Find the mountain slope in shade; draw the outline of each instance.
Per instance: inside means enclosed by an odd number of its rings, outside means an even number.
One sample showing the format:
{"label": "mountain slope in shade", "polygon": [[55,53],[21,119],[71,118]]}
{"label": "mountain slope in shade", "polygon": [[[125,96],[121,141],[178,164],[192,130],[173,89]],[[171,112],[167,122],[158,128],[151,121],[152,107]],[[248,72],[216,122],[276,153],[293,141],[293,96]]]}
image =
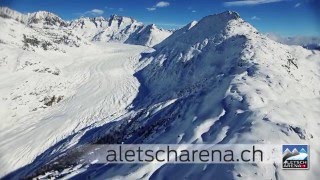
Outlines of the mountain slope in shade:
{"label": "mountain slope in shade", "polygon": [[[64,150],[76,145],[89,142],[116,143],[177,144],[190,143],[231,144],[235,143],[298,144],[309,144],[313,147],[320,147],[320,135],[318,122],[320,101],[320,71],[319,52],[307,50],[301,47],[292,47],[277,43],[263,35],[234,12],[227,12],[208,16],[177,31],[160,43],[155,46],[155,51],[148,53],[139,46],[112,44],[85,44],[78,48],[70,47],[67,56],[54,54],[59,61],[53,64],[61,70],[62,77],[66,82],[56,88],[69,88],[73,91],[63,91],[64,100],[60,102],[53,100],[53,106],[22,117],[14,108],[22,109],[24,103],[28,104],[25,93],[30,95],[33,89],[21,91],[22,87],[16,87],[12,97],[4,102],[13,104],[12,111],[17,113],[26,124],[10,124],[12,119],[18,122],[19,118],[6,119],[7,130],[1,131],[0,152],[6,154],[5,159],[0,162],[5,162],[6,171],[0,172],[9,178],[30,177],[48,178],[54,176],[60,178],[81,178],[85,177],[105,179],[216,179],[286,179],[288,171],[284,171],[276,164],[138,164],[114,164],[85,166],[55,165],[54,160],[58,155],[63,155]],[[316,179],[320,175],[317,169],[317,161],[311,161],[310,171],[290,171],[290,179]],[[35,52],[29,55],[1,57],[13,67],[29,57],[45,56],[47,52]],[[27,68],[22,72],[8,75],[4,79],[21,78],[18,74],[27,72],[39,78],[37,73]],[[313,159],[319,159],[320,150],[313,148],[309,150]],[[9,48],[7,44],[0,44],[7,51],[21,53],[20,49]],[[49,74],[45,82],[59,82],[59,78]],[[23,79],[17,84],[28,81],[33,82],[35,77]],[[11,81],[2,81],[1,87],[8,87]],[[4,62],[3,72],[7,72],[7,66]],[[4,94],[12,93],[9,87]],[[36,144],[28,139],[36,138]],[[44,95],[40,94],[39,100],[44,99]],[[93,52],[85,51],[89,47]],[[49,94],[50,99],[55,94]],[[21,135],[17,131],[26,133]],[[132,52],[135,56],[129,57]],[[140,52],[142,57],[138,60]]]}

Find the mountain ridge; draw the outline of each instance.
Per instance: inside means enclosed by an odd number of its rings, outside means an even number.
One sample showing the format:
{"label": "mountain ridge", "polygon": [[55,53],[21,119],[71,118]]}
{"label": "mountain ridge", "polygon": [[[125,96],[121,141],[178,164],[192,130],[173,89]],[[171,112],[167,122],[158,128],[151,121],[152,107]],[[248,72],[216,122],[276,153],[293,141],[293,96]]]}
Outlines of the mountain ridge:
{"label": "mountain ridge", "polygon": [[[155,26],[153,28],[159,36],[155,37],[153,32],[149,31],[145,31],[141,34],[140,30],[148,28],[151,25],[144,25],[141,23],[130,17],[120,16],[114,14],[107,18],[103,17],[82,17],[69,21],[65,21],[55,14],[50,12],[44,11],[40,11],[32,13],[24,14],[18,12],[6,7],[0,7],[0,16],[7,18],[11,18],[27,25],[32,28],[58,29],[60,28],[70,30],[76,35],[80,37],[83,37],[90,41],[118,42],[125,42],[139,45],[143,45],[151,47],[157,44],[167,37],[171,35],[171,31],[164,30]],[[137,38],[138,34],[143,39]]]}

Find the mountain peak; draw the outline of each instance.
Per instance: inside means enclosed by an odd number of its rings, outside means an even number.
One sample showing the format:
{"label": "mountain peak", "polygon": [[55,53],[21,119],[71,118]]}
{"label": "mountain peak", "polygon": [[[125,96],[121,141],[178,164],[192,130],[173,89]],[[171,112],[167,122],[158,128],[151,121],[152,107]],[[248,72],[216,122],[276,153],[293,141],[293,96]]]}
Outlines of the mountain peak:
{"label": "mountain peak", "polygon": [[240,16],[237,12],[233,11],[227,11],[223,12],[216,15],[219,15],[222,16],[220,15],[234,19],[236,19],[240,18]]}
{"label": "mountain peak", "polygon": [[125,18],[129,19],[134,20],[134,19],[130,17],[122,16],[115,14],[112,15],[108,18],[111,20],[118,20],[127,19]]}
{"label": "mountain peak", "polygon": [[34,18],[40,19],[44,19],[49,17],[50,18],[58,18],[60,19],[60,17],[59,17],[55,14],[50,12],[44,11],[39,11],[37,12],[31,13],[30,16]]}
{"label": "mountain peak", "polygon": [[138,21],[136,21],[136,20],[130,17],[122,16],[121,16],[114,14],[115,15],[111,15],[108,19],[110,26],[112,23],[112,21],[116,21],[118,24],[119,25],[122,23],[128,24],[132,23],[131,24]]}
{"label": "mountain peak", "polygon": [[224,22],[228,22],[228,21],[241,19],[239,14],[236,12],[230,11],[226,11],[221,13],[220,13],[207,16],[200,20],[199,23],[202,21],[205,21],[211,23]]}
{"label": "mountain peak", "polygon": [[41,22],[45,23],[43,24],[46,25],[51,25],[62,26],[66,26],[67,24],[67,23],[63,21],[60,17],[53,13],[45,11],[40,11],[33,13],[29,14],[28,24],[37,24]]}
{"label": "mountain peak", "polygon": [[158,27],[154,24],[150,24],[146,26],[147,28],[151,30],[152,29],[158,29]]}
{"label": "mountain peak", "polygon": [[102,21],[107,20],[102,16],[98,16],[93,18],[95,20]]}
{"label": "mountain peak", "polygon": [[118,19],[122,17],[116,14],[112,14],[111,16],[110,14],[110,19]]}
{"label": "mountain peak", "polygon": [[241,19],[239,14],[235,12],[231,11],[227,11],[220,13],[207,16],[198,21],[199,22],[194,21],[182,28],[173,33],[170,37],[155,47],[156,49],[159,48],[166,47],[170,46],[174,44],[177,46],[183,46],[187,49],[196,44],[201,43],[205,41],[210,40],[217,42],[232,36],[239,35],[251,34],[256,31],[250,24],[246,23]]}

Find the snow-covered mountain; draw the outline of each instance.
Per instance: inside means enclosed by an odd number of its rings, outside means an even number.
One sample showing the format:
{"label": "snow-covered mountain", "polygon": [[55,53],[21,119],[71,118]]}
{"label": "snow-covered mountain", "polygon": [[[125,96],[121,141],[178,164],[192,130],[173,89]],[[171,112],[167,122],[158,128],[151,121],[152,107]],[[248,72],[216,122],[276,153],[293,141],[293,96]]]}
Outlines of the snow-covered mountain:
{"label": "snow-covered mountain", "polygon": [[[298,46],[288,46],[275,42],[259,32],[236,13],[228,11],[223,13],[207,16],[197,22],[193,22],[178,30],[164,40],[158,39],[163,32],[152,25],[144,26],[129,18],[113,16],[109,19],[101,18],[83,18],[70,22],[65,32],[84,38],[79,40],[80,45],[76,47],[58,43],[54,44],[65,52],[39,49],[33,51],[23,50],[23,34],[48,38],[31,27],[12,19],[0,18],[3,31],[0,37],[0,83],[0,117],[2,125],[0,131],[0,153],[5,155],[0,157],[1,176],[14,179],[23,177],[56,178],[139,179],[279,179],[286,179],[290,174],[290,179],[316,179],[320,174],[317,167],[320,151],[316,148],[310,148],[310,156],[316,161],[310,161],[310,171],[283,171],[280,164],[110,164],[83,166],[79,164],[61,164],[56,158],[61,155],[63,159],[71,158],[63,153],[73,147],[88,143],[109,143],[179,144],[188,143],[229,144],[263,143],[268,144],[308,144],[312,147],[320,147],[319,117],[320,97],[320,52],[308,50]],[[56,17],[47,19],[56,27],[49,31],[64,32],[65,27]],[[153,48],[117,43],[105,43],[111,40],[130,43],[134,41],[147,45],[158,44]],[[27,40],[29,44],[34,44],[34,40]],[[94,31],[102,32],[95,35]]]}
{"label": "snow-covered mountain", "polygon": [[[120,127],[121,142],[130,143],[157,143],[161,144],[192,143],[260,143],[273,144],[300,143],[312,144],[317,147],[319,134],[317,118],[320,114],[316,107],[320,104],[319,73],[319,52],[306,50],[301,47],[292,47],[283,45],[269,39],[239,17],[238,13],[230,12],[226,12],[205,17],[197,23],[193,23],[178,31],[155,47],[156,51],[143,57],[141,61],[146,63],[136,74],[142,88],[133,104],[138,113],[132,118],[114,127]],[[107,166],[98,171],[102,177],[111,178],[122,173],[122,178],[131,178],[147,174],[148,178],[170,179],[174,178],[197,179],[209,179],[215,175],[221,179],[225,178],[270,179],[285,178],[286,174],[279,165],[267,164],[255,165],[175,165],[168,164],[156,166],[132,166],[120,165],[112,168]],[[320,175],[314,168],[307,172],[292,172],[297,179],[308,177],[312,179]],[[312,149],[311,155],[317,159],[319,153],[318,149]],[[317,162],[313,160],[314,167]]]}
{"label": "snow-covered mountain", "polygon": [[67,27],[68,25],[69,24],[56,15],[52,13],[44,11],[40,11],[34,13],[28,14],[28,19],[27,24],[32,27],[35,26],[37,26],[49,28],[53,26],[60,27]]}
{"label": "snow-covered mountain", "polygon": [[118,15],[114,15],[107,19],[102,17],[92,18],[81,18],[72,22],[71,23],[71,28],[76,32],[82,36],[84,36],[88,39],[90,39],[94,41],[98,41],[109,42],[107,41],[123,42],[128,39],[129,36],[140,28],[144,25],[131,18],[118,16],[116,16]]}
{"label": "snow-covered mountain", "polygon": [[130,37],[124,42],[130,44],[145,45],[151,47],[158,44],[171,35],[172,33],[173,32],[162,29],[159,29],[155,24],[150,24],[152,25],[145,26],[139,29],[140,30],[130,35]]}
{"label": "snow-covered mountain", "polygon": [[19,12],[13,10],[7,7],[0,7],[0,16],[4,18],[10,18],[20,22],[26,24],[30,26],[37,25],[41,27],[46,27],[48,28],[54,26],[66,26],[69,24],[56,15],[52,13],[44,11],[41,11],[33,13],[23,14]]}
{"label": "snow-covered mountain", "polygon": [[130,44],[142,45],[151,47],[157,44],[172,34],[173,32],[158,28],[154,25],[144,25],[131,18],[121,16],[113,15],[108,18],[100,17],[96,17],[92,18],[86,17],[81,18],[68,22],[63,20],[55,14],[49,12],[43,11],[36,12],[34,13],[22,14],[6,7],[0,7],[0,16],[6,18],[10,18],[25,24],[29,27],[35,29],[49,31],[53,29],[61,31],[66,31],[74,36],[81,37],[89,41],[114,42],[124,42]]}
{"label": "snow-covered mountain", "polygon": [[81,18],[77,20],[71,22],[71,28],[80,35],[85,37],[94,41],[111,42],[122,42],[130,44],[143,45],[151,47],[159,43],[163,40],[170,36],[172,32],[162,29],[157,28],[155,25],[144,25],[131,18],[113,15],[109,18],[98,17],[96,18]]}
{"label": "snow-covered mountain", "polygon": [[15,20],[23,23],[27,23],[28,19],[28,16],[18,12],[6,7],[0,7],[0,16],[3,18],[11,18]]}
{"label": "snow-covered mountain", "polygon": [[26,50],[36,51],[38,49],[48,51],[46,50],[51,50],[65,52],[65,47],[78,47],[84,44],[90,43],[89,41],[74,33],[67,28],[67,22],[64,21],[56,15],[52,13],[41,11],[34,13],[30,13],[25,15],[5,7],[1,7],[0,10],[2,29],[2,34],[1,39],[2,43],[20,47]]}

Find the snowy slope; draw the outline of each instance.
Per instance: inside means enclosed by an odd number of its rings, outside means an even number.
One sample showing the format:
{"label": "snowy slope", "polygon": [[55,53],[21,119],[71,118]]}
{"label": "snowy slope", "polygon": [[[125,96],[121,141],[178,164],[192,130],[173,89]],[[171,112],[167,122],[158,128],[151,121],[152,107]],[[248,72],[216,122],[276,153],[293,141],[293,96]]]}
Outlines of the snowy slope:
{"label": "snowy slope", "polygon": [[[136,75],[141,83],[141,90],[133,104],[135,112],[133,117],[112,127],[124,126],[115,131],[122,136],[112,142],[139,143],[265,143],[269,144],[302,143],[310,144],[316,148],[319,144],[319,135],[317,119],[320,111],[316,107],[320,106],[319,91],[319,53],[315,51],[309,51],[299,47],[290,47],[274,42],[261,34],[249,24],[245,22],[235,12],[227,12],[206,17],[191,27],[187,26],[184,31],[170,37],[155,47],[156,51],[148,55],[142,59],[142,65]],[[296,171],[290,172],[282,171],[280,165],[267,164],[259,165],[172,165],[168,164],[138,165],[120,165],[101,167],[94,172],[90,171],[81,175],[91,175],[95,174],[100,178],[119,178],[132,179],[137,178],[166,179],[182,178],[191,179],[210,179],[214,176],[219,178],[274,179],[280,178],[284,179],[290,174],[296,179],[306,178],[313,179],[320,175],[316,168],[317,161],[311,161],[311,170],[306,172]],[[318,160],[319,150],[311,148],[311,156]],[[109,130],[105,137],[115,132]]]}
{"label": "snowy slope", "polygon": [[109,42],[107,41],[124,42],[130,35],[130,34],[136,31],[144,25],[131,18],[114,15],[109,18],[98,17],[94,18],[81,18],[77,20],[72,21],[70,25],[74,32],[86,37],[86,38],[95,41]]}
{"label": "snowy slope", "polygon": [[[191,143],[227,143],[308,144],[312,147],[320,147],[319,121],[320,89],[320,52],[310,51],[297,46],[287,46],[276,42],[259,33],[255,28],[240,18],[236,12],[228,12],[208,16],[177,31],[156,46],[154,51],[145,47],[112,43],[83,43],[80,47],[61,45],[66,52],[37,49],[31,51],[21,50],[20,40],[1,34],[0,39],[4,39],[6,43],[0,43],[1,57],[0,109],[2,124],[0,131],[0,153],[6,156],[0,156],[1,176],[10,173],[8,177],[49,177],[53,175],[66,178],[84,176],[101,179],[210,179],[215,178],[244,179],[316,179],[320,174],[317,167],[320,151],[315,148],[310,149],[312,160],[309,171],[283,171],[278,164],[232,164],[228,165],[202,164],[147,164],[133,165],[125,164],[84,167],[63,167],[64,171],[56,171],[55,166],[43,166],[65,150],[78,143],[101,141],[109,143],[170,143],[174,144]],[[2,19],[9,34],[11,25],[25,27],[11,19]],[[51,71],[35,71],[38,63]],[[24,31],[34,32],[32,28],[26,27]],[[59,73],[52,73],[56,67]],[[101,19],[101,24],[106,23]]]}
{"label": "snowy slope", "polygon": [[[29,28],[25,27],[14,31],[18,38],[8,37],[1,33],[0,39],[5,39],[5,43],[0,43],[0,57],[1,61],[0,70],[1,75],[0,92],[0,114],[1,118],[0,135],[0,152],[7,155],[1,157],[1,176],[13,170],[32,162],[38,155],[62,139],[76,132],[85,131],[95,124],[104,123],[110,121],[124,113],[125,109],[137,94],[139,82],[133,76],[133,69],[139,58],[139,54],[147,48],[142,46],[133,46],[121,44],[84,44],[80,47],[58,46],[65,51],[50,51],[39,48],[32,50],[23,50],[19,33],[36,33],[38,38],[43,37]],[[16,21],[1,18],[1,27],[7,27],[10,35],[10,24],[17,28]]]}
{"label": "snowy slope", "polygon": [[[10,18],[0,18],[0,22],[2,31],[0,35],[0,71],[1,75],[0,92],[0,116],[1,120],[0,133],[1,154],[7,154],[1,157],[1,167],[0,176],[32,162],[38,155],[69,135],[89,129],[97,125],[110,121],[126,112],[125,109],[137,94],[139,82],[133,76],[133,69],[139,58],[139,54],[149,48],[141,46],[135,46],[113,43],[97,43],[93,44],[76,37],[74,42],[79,45],[73,46],[69,39],[74,38],[72,34],[58,27],[43,30],[37,27],[30,27],[20,22]],[[51,44],[44,48],[43,44],[47,42]],[[64,41],[60,41],[59,37],[65,37]],[[44,18],[34,15],[40,19]]]}
{"label": "snowy slope", "polygon": [[[156,118],[171,117],[165,122],[170,124],[161,128],[160,133],[153,133],[142,142],[161,143],[261,143],[277,144],[294,143],[307,143],[315,147],[319,146],[319,124],[317,118],[320,114],[318,107],[320,103],[319,74],[319,51],[308,51],[300,47],[290,47],[272,41],[258,32],[250,25],[242,20],[236,13],[226,12],[221,14],[205,17],[190,29],[176,38],[171,39],[175,34],[156,46],[157,51],[143,60],[151,63],[141,70],[140,74],[148,93],[145,97],[150,97],[140,104],[154,104],[174,99],[178,99],[166,109],[158,112]],[[223,177],[239,178],[236,174],[247,179],[270,179],[285,178],[288,173],[273,165],[265,166],[238,165],[221,167],[213,165],[185,166],[178,166],[166,165],[157,170],[153,177],[172,178],[172,172],[179,174],[176,178],[188,171],[184,178],[193,179],[193,177],[202,178],[210,177],[213,172],[217,172]],[[317,162],[312,161],[311,170],[307,172],[289,172],[297,179],[305,178],[315,179],[320,173],[315,169]],[[312,149],[311,154],[315,159],[319,159],[319,150]],[[151,117],[142,119],[141,122],[155,120]],[[130,177],[129,173],[123,177]]]}

